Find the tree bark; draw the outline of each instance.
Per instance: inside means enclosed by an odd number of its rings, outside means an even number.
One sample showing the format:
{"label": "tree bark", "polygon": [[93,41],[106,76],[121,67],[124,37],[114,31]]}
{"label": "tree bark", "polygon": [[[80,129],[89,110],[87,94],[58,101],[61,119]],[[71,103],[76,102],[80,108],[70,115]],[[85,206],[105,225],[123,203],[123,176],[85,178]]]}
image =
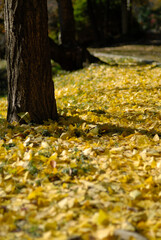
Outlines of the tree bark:
{"label": "tree bark", "polygon": [[80,45],[75,45],[70,47],[62,45],[57,45],[50,37],[50,43],[51,55],[51,59],[60,64],[61,67],[65,70],[70,71],[77,70],[83,68],[85,64],[96,63],[105,63],[98,58],[90,54],[90,52],[85,48],[78,46]]}
{"label": "tree bark", "polygon": [[128,34],[128,15],[127,4],[127,0],[123,0],[121,1],[122,9],[122,34],[124,35]]}
{"label": "tree bark", "polygon": [[106,38],[107,40],[110,35],[110,30],[111,32],[110,25],[110,0],[108,0],[106,1],[105,10],[105,21],[104,34]]}
{"label": "tree bark", "polygon": [[60,23],[61,39],[61,43],[66,46],[70,46],[75,44],[75,24],[73,10],[72,1],[70,0],[57,0],[58,4],[59,15]]}
{"label": "tree bark", "polygon": [[69,71],[76,70],[82,68],[87,63],[99,62],[101,61],[97,58],[91,55],[87,49],[80,46],[77,42],[75,38],[75,24],[73,10],[72,1],[70,0],[57,0],[58,4],[59,14],[60,23],[61,37],[61,45],[57,45],[52,39],[50,39],[51,57],[55,62],[59,63],[62,68]]}
{"label": "tree bark", "polygon": [[98,42],[100,41],[101,37],[100,38],[100,33],[98,27],[97,21],[94,10],[97,8],[96,5],[95,1],[89,0],[87,0],[87,4],[89,17],[91,22],[91,26],[92,26],[95,38],[95,41]]}
{"label": "tree bark", "polygon": [[8,106],[7,119],[9,122],[20,121],[19,113],[24,113],[28,112],[32,122],[41,123],[45,120],[52,119],[57,119],[57,113],[56,102],[54,94],[54,86],[51,73],[50,53],[48,36],[47,17],[47,0],[5,0],[5,23],[6,37],[7,59],[8,87]]}

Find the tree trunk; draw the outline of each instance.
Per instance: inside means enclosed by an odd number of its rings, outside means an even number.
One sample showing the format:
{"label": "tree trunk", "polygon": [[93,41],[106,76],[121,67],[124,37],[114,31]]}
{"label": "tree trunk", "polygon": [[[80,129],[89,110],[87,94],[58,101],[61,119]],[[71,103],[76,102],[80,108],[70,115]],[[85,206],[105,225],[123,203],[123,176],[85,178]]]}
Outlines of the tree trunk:
{"label": "tree trunk", "polygon": [[7,58],[8,88],[8,106],[7,119],[9,122],[20,121],[19,113],[24,113],[28,112],[32,122],[41,123],[45,120],[52,119],[57,119],[57,114],[56,103],[54,95],[54,85],[52,80],[48,34],[47,19],[47,0],[5,0],[5,22],[6,36]]}
{"label": "tree trunk", "polygon": [[122,8],[122,33],[123,35],[127,35],[128,33],[128,15],[127,4],[127,0],[122,0],[122,4],[121,2]]}
{"label": "tree trunk", "polygon": [[61,39],[62,45],[58,45],[51,39],[50,38],[51,58],[53,60],[60,64],[63,69],[71,71],[83,68],[84,64],[84,63],[99,62],[101,61],[97,58],[91,55],[86,48],[81,47],[76,41],[75,36],[75,24],[73,12],[72,1],[70,0],[57,0],[58,4],[59,13],[60,25],[61,35]]}
{"label": "tree trunk", "polygon": [[103,62],[95,56],[91,55],[87,49],[79,46],[80,45],[76,45],[69,47],[62,45],[58,45],[51,39],[50,38],[51,54],[51,59],[60,64],[61,67],[65,70],[70,71],[79,69],[83,68],[85,64],[94,63],[105,63]]}
{"label": "tree trunk", "polygon": [[110,0],[108,0],[106,1],[105,10],[105,23],[104,32],[105,30],[104,34],[107,40],[109,38],[110,34],[110,29],[111,31],[110,26]]}
{"label": "tree trunk", "polygon": [[58,4],[59,16],[60,22],[61,38],[61,42],[63,45],[70,46],[74,44],[75,44],[75,23],[74,19],[73,10],[72,1],[70,0],[57,0]]}
{"label": "tree trunk", "polygon": [[89,17],[90,19],[94,34],[95,40],[97,42],[101,41],[100,40],[100,33],[98,27],[97,21],[94,10],[96,9],[96,5],[95,1],[89,0],[87,0],[87,4]]}

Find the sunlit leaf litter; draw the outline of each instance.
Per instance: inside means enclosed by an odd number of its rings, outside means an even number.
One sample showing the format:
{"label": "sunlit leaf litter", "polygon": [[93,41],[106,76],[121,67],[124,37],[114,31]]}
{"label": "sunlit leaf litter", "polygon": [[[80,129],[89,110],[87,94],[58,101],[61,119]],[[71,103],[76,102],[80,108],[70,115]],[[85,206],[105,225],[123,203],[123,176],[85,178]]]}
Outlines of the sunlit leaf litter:
{"label": "sunlit leaf litter", "polygon": [[60,117],[58,122],[49,121],[41,125],[26,124],[20,125],[15,123],[10,124],[5,121],[6,113],[6,98],[0,98],[0,215],[0,239],[4,240],[19,239],[30,240],[34,239],[43,240],[51,239],[58,240],[82,239],[86,240],[137,239],[141,240],[148,239],[161,239],[161,109],[161,68],[154,66],[122,66],[112,67],[105,65],[92,65],[82,70],[54,77],[57,104]]}

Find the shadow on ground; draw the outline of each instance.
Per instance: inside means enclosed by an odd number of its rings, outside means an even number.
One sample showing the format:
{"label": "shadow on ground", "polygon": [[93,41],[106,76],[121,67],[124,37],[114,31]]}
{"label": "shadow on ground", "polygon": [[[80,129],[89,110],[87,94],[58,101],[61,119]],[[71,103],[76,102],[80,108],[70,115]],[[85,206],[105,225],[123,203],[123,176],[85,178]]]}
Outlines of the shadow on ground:
{"label": "shadow on ground", "polygon": [[[142,129],[144,128],[123,127],[116,124],[108,124],[110,123],[99,124],[95,122],[90,122],[82,119],[76,116],[77,117],[67,117],[63,116],[62,118],[60,115],[59,121],[59,125],[63,125],[65,124],[67,126],[71,124],[74,125],[80,125],[83,123],[93,126],[91,128],[95,129],[94,128],[97,130],[93,132],[98,132],[98,136],[100,137],[103,135],[107,135],[110,137],[114,134],[116,134],[126,136],[136,133],[136,132],[141,134],[146,135],[151,138],[153,138],[156,134],[161,137],[161,132],[159,131],[153,130],[155,129],[150,130]],[[86,133],[80,132],[79,131],[74,134],[78,137],[80,136],[85,138],[84,141],[86,138]],[[90,131],[89,129],[86,131]],[[64,121],[65,119],[66,123]]]}

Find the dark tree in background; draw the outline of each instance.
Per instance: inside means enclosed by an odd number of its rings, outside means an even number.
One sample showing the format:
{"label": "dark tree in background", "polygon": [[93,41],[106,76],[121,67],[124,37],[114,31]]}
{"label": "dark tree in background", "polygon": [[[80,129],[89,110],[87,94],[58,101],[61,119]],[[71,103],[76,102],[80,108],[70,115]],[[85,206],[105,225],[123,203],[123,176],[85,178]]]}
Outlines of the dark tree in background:
{"label": "dark tree in background", "polygon": [[[109,25],[110,19],[110,0],[97,0],[99,1],[93,0],[87,0],[87,8],[91,26],[93,30],[95,42],[98,46],[105,45],[106,45],[108,39],[110,34],[110,23]],[[117,16],[114,17],[117,18]]]}
{"label": "dark tree in background", "polygon": [[47,18],[47,0],[5,0],[5,24],[6,36],[7,58],[8,89],[8,107],[7,120],[10,122],[20,120],[19,113],[24,113],[28,112],[32,122],[41,123],[45,120],[51,119],[55,120],[57,117],[56,101],[54,95],[54,85],[52,80],[50,58]]}
{"label": "dark tree in background", "polygon": [[51,56],[53,60],[60,64],[63,69],[68,70],[76,70],[84,67],[84,63],[89,63],[100,62],[100,60],[92,55],[91,55],[87,49],[80,46],[78,42],[76,42],[75,35],[75,22],[73,12],[72,0],[57,0],[58,4],[59,12],[60,26],[61,36],[61,40],[62,44],[58,46],[55,42],[50,39],[51,51]]}
{"label": "dark tree in background", "polygon": [[87,5],[89,17],[90,17],[91,25],[93,29],[95,41],[97,42],[101,40],[101,35],[98,24],[98,20],[96,14],[97,11],[98,13],[98,9],[95,1],[91,0],[87,0]]}
{"label": "dark tree in background", "polygon": [[129,1],[125,0],[121,0],[121,4],[122,16],[122,32],[123,36],[132,34],[132,32],[130,32],[130,30],[133,26],[132,25],[132,0]]}
{"label": "dark tree in background", "polygon": [[75,37],[75,24],[73,12],[73,8],[71,0],[57,0],[58,4],[59,16],[60,27],[61,35],[61,43],[65,46],[70,46],[76,44]]}

